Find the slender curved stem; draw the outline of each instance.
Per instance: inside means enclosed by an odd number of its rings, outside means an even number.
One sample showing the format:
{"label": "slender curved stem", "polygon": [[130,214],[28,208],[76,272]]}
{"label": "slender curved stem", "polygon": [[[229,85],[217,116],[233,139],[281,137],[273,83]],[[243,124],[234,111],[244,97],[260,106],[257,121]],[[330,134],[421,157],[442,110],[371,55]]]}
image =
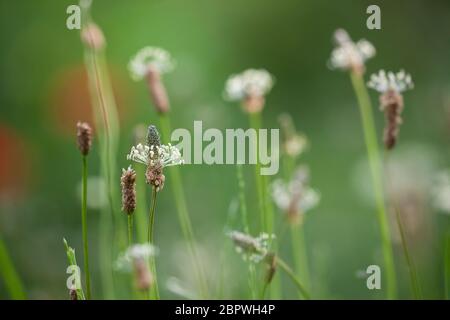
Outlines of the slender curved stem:
{"label": "slender curved stem", "polygon": [[83,155],[82,162],[82,213],[82,231],[83,245],[84,261],[85,277],[86,285],[87,299],[90,300],[91,298],[91,286],[89,266],[89,258],[88,241],[87,218],[87,157]]}
{"label": "slender curved stem", "polygon": [[281,258],[277,257],[276,260],[277,265],[288,275],[296,286],[299,291],[303,296],[305,299],[309,300],[310,296],[308,292],[300,281],[292,270]]}
{"label": "slender curved stem", "polygon": [[[249,226],[248,215],[245,192],[245,183],[242,170],[242,165],[237,165],[237,176],[239,191],[239,198],[242,223],[245,233],[250,234],[250,230]],[[256,281],[256,271],[254,265],[250,262],[248,266],[249,270],[249,285],[252,298],[256,299],[257,284]]]}
{"label": "slender curved stem", "polygon": [[393,252],[387,215],[385,208],[384,191],[382,179],[383,173],[380,157],[376,131],[372,112],[372,108],[370,100],[362,75],[353,72],[351,75],[352,84],[357,98],[360,111],[368,157],[371,172],[377,210],[377,215],[380,232],[384,263],[387,276],[387,297],[390,299],[395,299],[397,295],[396,275]]}
{"label": "slender curved stem", "polygon": [[157,194],[156,188],[153,187],[152,190],[152,201],[149,218],[148,237],[148,239],[147,239],[149,243],[154,244],[153,237],[153,231],[155,215],[156,202],[156,198]]}
{"label": "slender curved stem", "polygon": [[[391,204],[395,212],[396,220],[398,227],[403,251],[407,264],[410,277],[412,291],[415,299],[422,299],[422,293],[419,279],[416,267],[413,259],[409,251],[407,240],[406,231],[403,225],[400,213],[394,201]],[[387,190],[388,189],[393,186],[390,180],[389,168],[389,164],[388,159],[389,151],[386,151],[384,160],[385,174],[385,178],[387,182]]]}
{"label": "slender curved stem", "polygon": [[445,242],[446,240],[445,247],[444,259],[445,259],[444,265],[445,271],[444,270],[445,276],[445,297],[448,301],[450,298],[450,228],[447,232]]}
{"label": "slender curved stem", "polygon": [[129,246],[131,246],[133,242],[133,215],[131,214],[129,214],[127,218],[128,218],[128,242]]}
{"label": "slender curved stem", "polygon": [[[194,232],[185,198],[185,194],[180,172],[178,166],[174,166],[170,168],[169,178],[172,180],[170,182],[174,196],[180,225],[184,236],[187,242],[189,252],[192,258],[201,293],[201,296],[205,299],[209,298],[208,289],[208,284],[205,271],[199,255],[196,248]],[[170,118],[165,114],[160,114],[160,121],[163,138],[169,140],[171,131]]]}
{"label": "slender curved stem", "polygon": [[[154,186],[152,189],[152,200],[149,218],[148,231],[148,242],[154,245],[154,238],[153,240],[154,234],[153,229],[154,227],[155,213],[157,194],[156,188]],[[159,292],[157,279],[156,266],[155,259],[153,256],[151,259],[150,266],[154,279],[154,284],[151,290],[153,290],[153,295],[155,299],[159,299]]]}

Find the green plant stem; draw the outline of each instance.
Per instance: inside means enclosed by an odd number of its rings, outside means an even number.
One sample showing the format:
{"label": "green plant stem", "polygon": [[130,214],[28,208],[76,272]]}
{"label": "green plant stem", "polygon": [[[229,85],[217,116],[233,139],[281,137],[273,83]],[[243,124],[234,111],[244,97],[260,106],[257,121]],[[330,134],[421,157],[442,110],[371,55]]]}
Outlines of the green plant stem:
{"label": "green plant stem", "polygon": [[396,218],[398,226],[401,239],[402,246],[405,257],[407,263],[410,276],[411,285],[415,299],[421,299],[422,295],[417,273],[414,263],[410,255],[406,239],[406,235],[401,218],[400,214],[395,208],[396,214]]}
{"label": "green plant stem", "polygon": [[[261,166],[259,156],[259,131],[262,126],[261,112],[249,113],[250,128],[257,130],[256,149],[256,164],[254,168],[256,186],[260,217],[260,225],[262,231],[270,234],[273,233],[273,226],[274,220],[272,203],[268,194],[268,180],[267,176],[261,175]],[[275,274],[270,287],[271,298],[280,299],[281,297],[281,282],[278,274]],[[276,251],[276,244],[273,249]]]}
{"label": "green plant stem", "polygon": [[88,234],[87,223],[87,171],[88,173],[87,166],[87,157],[83,155],[82,160],[82,208],[81,212],[82,218],[82,231],[83,245],[84,263],[85,275],[87,298],[89,300],[92,298],[91,293],[91,286],[89,266]]}
{"label": "green plant stem", "polygon": [[[196,272],[196,278],[198,279],[201,295],[205,299],[209,298],[208,289],[208,284],[206,278],[206,274],[199,255],[196,248],[195,239],[190,217],[186,202],[184,189],[178,166],[172,166],[169,171],[170,183],[174,196],[180,225],[183,235],[187,241],[189,253],[190,253]],[[171,128],[169,116],[161,113],[160,117],[160,121],[163,137],[169,141],[170,141],[170,136]]]}
{"label": "green plant stem", "polygon": [[[260,166],[259,158],[258,149],[256,149],[256,165],[254,166],[254,170],[256,187],[258,203],[259,207],[260,221],[260,227],[264,232],[268,232],[268,228],[266,219],[265,208],[264,194],[265,194],[263,187],[263,180],[260,173],[261,169],[261,164]],[[256,145],[258,148],[259,142],[259,136],[258,131],[261,126],[261,116],[259,112],[257,113],[250,113],[249,116],[250,128],[257,130],[257,137]]]}
{"label": "green plant stem", "polygon": [[[136,206],[136,210],[134,214],[135,216],[134,218],[136,222],[136,232],[137,238],[139,243],[145,243],[147,240],[147,235],[148,223],[147,216],[148,208],[146,198],[143,197],[140,201],[137,202]],[[137,176],[136,185],[136,191],[137,195],[146,193],[147,187],[144,179],[145,175],[145,166],[136,166],[135,171],[136,169],[136,178]]]}
{"label": "green plant stem", "polygon": [[445,250],[444,257],[445,261],[444,264],[445,290],[445,297],[448,301],[450,298],[450,230],[447,231],[445,242],[446,240],[445,246]]}
{"label": "green plant stem", "polygon": [[383,186],[382,178],[383,174],[382,170],[375,126],[373,118],[371,102],[364,83],[363,77],[359,74],[355,73],[351,73],[351,79],[356,96],[358,101],[364,133],[365,140],[372,179],[373,186],[378,214],[377,213],[378,222],[380,230],[381,242],[386,273],[387,285],[387,295],[388,299],[395,299],[397,295],[396,275],[393,252],[388,221],[385,206]]}
{"label": "green plant stem", "polygon": [[303,225],[292,225],[290,228],[291,237],[293,254],[294,262],[296,273],[302,281],[308,290],[310,286],[310,279],[308,263],[307,255],[306,251],[305,238],[304,232]]}
{"label": "green plant stem", "polygon": [[277,257],[276,260],[277,266],[279,266],[291,279],[296,286],[300,293],[302,294],[303,298],[309,300],[310,296],[308,292],[305,288],[292,270],[281,258]]}
{"label": "green plant stem", "polygon": [[8,292],[11,299],[18,300],[22,300],[26,299],[26,295],[23,286],[22,282],[14,266],[14,265],[2,238],[0,236],[0,274],[5,284],[6,289]]}
{"label": "green plant stem", "polygon": [[[100,149],[101,173],[106,185],[106,190],[109,207],[101,209],[101,222],[99,226],[99,236],[101,275],[103,296],[107,299],[113,299],[115,295],[115,285],[113,275],[113,262],[112,257],[126,247],[126,233],[121,215],[119,202],[120,196],[117,182],[117,161],[116,157],[120,134],[120,130],[116,106],[105,57],[102,49],[96,50],[88,46],[85,46],[84,54],[89,83],[89,89],[94,113],[95,127],[97,133]],[[89,6],[82,5],[82,28],[84,28],[92,22]]]}
{"label": "green plant stem", "polygon": [[127,216],[128,224],[128,245],[131,246],[133,242],[133,216],[134,215],[130,214]]}
{"label": "green plant stem", "polygon": [[[152,244],[153,245],[155,245],[154,240],[154,226],[155,214],[157,195],[157,191],[155,187],[153,187],[152,190],[152,199],[150,212],[149,216],[148,233],[148,242]],[[155,299],[159,299],[159,293],[157,277],[156,266],[155,258],[153,256],[151,259],[151,266],[150,266],[154,279],[153,291],[153,295]]]}
{"label": "green plant stem", "polygon": [[[239,198],[241,215],[242,219],[242,223],[245,233],[250,234],[250,231],[248,217],[245,192],[245,181],[244,181],[242,165],[237,165],[237,176],[239,191]],[[248,264],[249,272],[249,285],[252,298],[256,299],[257,286],[256,277],[256,271],[254,265],[251,263]]]}

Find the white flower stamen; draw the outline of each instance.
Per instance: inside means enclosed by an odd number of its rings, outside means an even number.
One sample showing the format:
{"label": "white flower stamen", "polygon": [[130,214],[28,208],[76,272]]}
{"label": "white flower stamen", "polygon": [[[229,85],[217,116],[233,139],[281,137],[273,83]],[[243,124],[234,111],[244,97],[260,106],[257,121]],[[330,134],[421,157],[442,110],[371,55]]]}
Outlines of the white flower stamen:
{"label": "white flower stamen", "polygon": [[384,70],[380,70],[377,74],[372,74],[370,80],[367,84],[367,86],[381,93],[384,93],[390,90],[392,90],[398,93],[401,93],[407,90],[415,88],[414,87],[411,76],[402,70],[397,73],[391,72],[385,72]]}
{"label": "white flower stamen", "polygon": [[184,164],[181,154],[177,147],[173,146],[169,143],[168,145],[154,146],[150,146],[139,144],[135,147],[135,146],[132,147],[130,152],[127,156],[127,160],[131,160],[139,163],[151,166],[161,166],[162,168],[170,166],[179,165]]}
{"label": "white flower stamen", "polygon": [[350,70],[364,70],[364,65],[366,61],[376,55],[376,49],[369,41],[362,39],[355,43],[350,38],[346,31],[342,30],[337,30],[335,34],[335,39],[337,46],[332,52],[329,62],[329,66],[333,69]]}

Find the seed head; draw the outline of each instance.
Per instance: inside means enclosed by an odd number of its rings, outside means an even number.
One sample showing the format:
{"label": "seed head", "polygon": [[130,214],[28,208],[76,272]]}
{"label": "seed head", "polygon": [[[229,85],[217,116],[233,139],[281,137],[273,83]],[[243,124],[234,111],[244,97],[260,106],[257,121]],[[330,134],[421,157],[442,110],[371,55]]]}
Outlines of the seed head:
{"label": "seed head", "polygon": [[395,74],[391,72],[386,73],[384,70],[380,70],[378,74],[373,74],[367,86],[381,93],[380,98],[380,110],[385,113],[385,120],[386,122],[384,132],[384,142],[386,150],[391,150],[395,145],[399,135],[400,127],[402,123],[402,119],[401,115],[404,107],[402,92],[413,88],[414,84],[413,84],[411,76],[402,70]]}
{"label": "seed head", "polygon": [[89,152],[92,144],[92,130],[88,123],[84,122],[78,122],[77,125],[77,139],[78,147],[82,155],[84,156],[88,155]]}
{"label": "seed head", "polygon": [[122,210],[129,215],[133,214],[135,210],[136,206],[136,172],[130,167],[127,169],[122,169],[121,183],[122,191]]}
{"label": "seed head", "polygon": [[276,236],[262,233],[257,237],[253,237],[250,235],[237,231],[232,231],[228,233],[228,235],[234,243],[237,252],[242,254],[244,260],[249,260],[254,263],[258,263],[265,258],[269,251],[269,247],[270,241]]}

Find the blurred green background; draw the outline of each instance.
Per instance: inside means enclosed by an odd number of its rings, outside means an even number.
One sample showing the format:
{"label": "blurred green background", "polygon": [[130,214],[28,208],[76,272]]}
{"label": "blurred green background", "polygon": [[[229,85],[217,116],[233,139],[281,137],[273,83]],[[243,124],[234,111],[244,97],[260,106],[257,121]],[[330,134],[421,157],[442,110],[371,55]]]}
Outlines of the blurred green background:
{"label": "blurred green background", "polygon": [[[308,135],[311,146],[300,162],[310,166],[312,186],[319,190],[322,197],[320,205],[308,215],[305,226],[315,295],[321,298],[381,298],[383,293],[368,290],[360,273],[370,264],[382,264],[375,212],[363,189],[370,186],[368,171],[364,170],[365,148],[358,111],[348,74],[328,70],[327,63],[332,47],[332,32],[339,27],[345,28],[355,40],[366,38],[377,47],[377,56],[367,64],[367,76],[383,68],[395,71],[402,68],[412,74],[416,88],[405,94],[404,122],[395,158],[408,186],[417,188],[424,195],[418,210],[406,211],[415,223],[410,232],[412,251],[417,264],[426,298],[443,298],[443,237],[449,218],[431,206],[428,187],[434,173],[450,166],[450,32],[450,4],[447,0],[411,1],[237,0],[220,1],[198,0],[107,1],[95,0],[92,9],[93,18],[103,30],[107,41],[106,51],[121,117],[120,167],[127,167],[126,154],[131,146],[133,129],[136,124],[157,122],[144,82],[134,83],[128,76],[127,63],[137,50],[147,45],[160,46],[172,52],[178,67],[164,78],[171,99],[173,126],[192,129],[194,120],[203,120],[204,128],[248,128],[248,120],[237,105],[223,101],[222,94],[225,81],[229,75],[250,67],[268,69],[276,78],[276,85],[268,97],[263,116],[266,128],[278,128],[277,116],[286,111],[293,116],[298,130]],[[61,238],[67,238],[82,261],[79,186],[81,165],[75,141],[75,125],[78,120],[91,120],[91,113],[79,32],[66,29],[66,7],[76,1],[2,1],[0,9],[0,231],[31,299],[66,299],[66,258]],[[185,165],[181,170],[196,235],[212,278],[217,278],[219,254],[229,241],[223,232],[227,214],[236,210],[237,184],[234,166]],[[160,249],[159,266],[162,283],[172,276],[188,282],[192,272],[182,258],[185,251],[171,192],[169,187],[161,194],[156,220],[156,241]],[[226,298],[242,298],[246,293],[245,267],[238,255],[231,251],[225,264],[229,265]],[[89,210],[94,295],[100,296],[97,263],[98,210]],[[365,10],[369,4],[379,4],[382,11],[382,30],[367,30]],[[400,246],[395,248],[402,298],[410,297],[407,271]],[[252,168],[247,167],[246,174],[251,216],[256,217]],[[98,156],[95,143],[91,158],[90,176],[99,176]],[[290,261],[289,240],[282,237],[280,244],[281,255]],[[293,285],[284,283],[284,298],[295,298]],[[379,134],[383,126],[383,114],[375,110]],[[0,298],[7,298],[4,282],[0,278]],[[163,298],[178,298],[172,292],[163,289]],[[370,92],[375,107],[378,102],[377,93]]]}

